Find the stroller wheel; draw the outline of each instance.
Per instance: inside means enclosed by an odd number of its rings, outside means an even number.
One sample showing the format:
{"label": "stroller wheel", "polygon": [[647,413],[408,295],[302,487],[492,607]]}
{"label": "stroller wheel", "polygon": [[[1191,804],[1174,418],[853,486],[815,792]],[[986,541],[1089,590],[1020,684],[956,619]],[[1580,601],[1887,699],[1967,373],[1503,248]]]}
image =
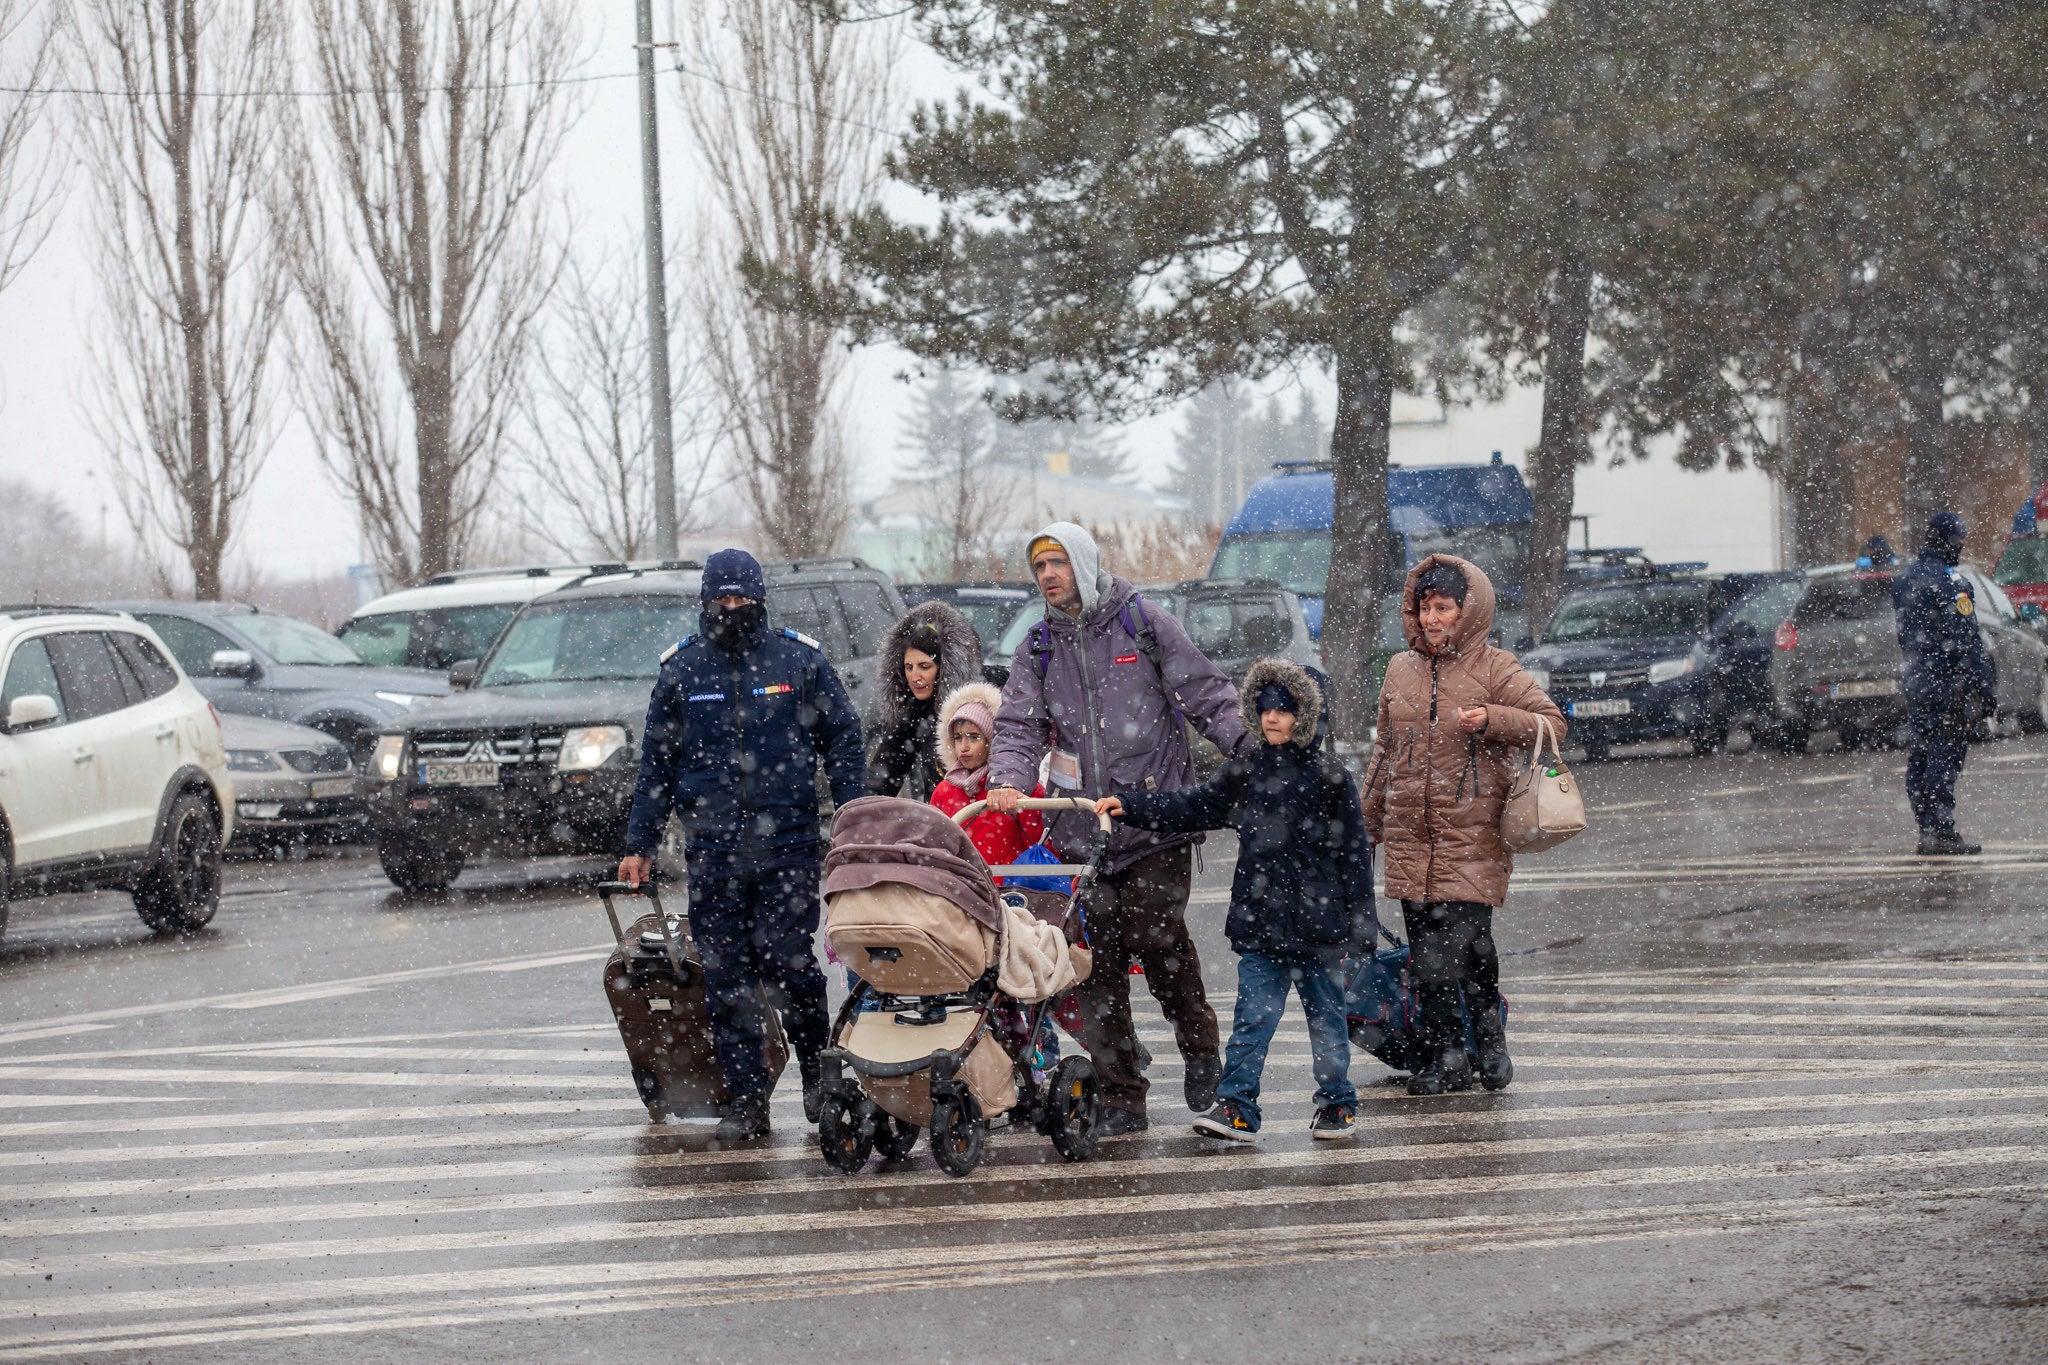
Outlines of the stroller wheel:
{"label": "stroller wheel", "polygon": [[902,1160],[911,1156],[921,1130],[915,1125],[885,1114],[878,1114],[875,1122],[873,1145],[875,1152],[888,1161]]}
{"label": "stroller wheel", "polygon": [[1095,1147],[1095,1130],[1100,1110],[1100,1084],[1092,1062],[1085,1056],[1071,1056],[1061,1060],[1048,1081],[1046,1103],[1046,1130],[1060,1156],[1070,1161],[1088,1160],[1092,1155]]}
{"label": "stroller wheel", "polygon": [[971,1099],[945,1099],[934,1102],[929,1137],[929,1145],[935,1160],[942,1170],[955,1177],[965,1177],[978,1165],[984,1150],[988,1129],[987,1121],[980,1115],[978,1107]]}
{"label": "stroller wheel", "polygon": [[856,1174],[864,1168],[873,1148],[875,1133],[875,1110],[867,1099],[828,1093],[822,1099],[818,1131],[821,1150],[828,1164],[841,1173]]}

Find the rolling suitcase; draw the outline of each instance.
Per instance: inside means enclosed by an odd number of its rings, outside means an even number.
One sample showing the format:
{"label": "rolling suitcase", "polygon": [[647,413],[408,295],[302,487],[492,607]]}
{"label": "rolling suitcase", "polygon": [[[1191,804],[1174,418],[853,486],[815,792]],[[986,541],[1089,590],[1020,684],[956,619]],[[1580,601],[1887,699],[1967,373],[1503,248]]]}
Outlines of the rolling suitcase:
{"label": "rolling suitcase", "polygon": [[[706,1010],[702,966],[681,917],[666,915],[653,882],[634,887],[622,882],[604,882],[597,888],[617,945],[604,964],[604,986],[638,1090],[651,1119],[724,1116],[730,1096],[718,1064]],[[763,995],[764,1059],[772,1085],[787,1064],[788,1050],[779,1017]],[[652,909],[622,931],[612,898],[644,894]]]}

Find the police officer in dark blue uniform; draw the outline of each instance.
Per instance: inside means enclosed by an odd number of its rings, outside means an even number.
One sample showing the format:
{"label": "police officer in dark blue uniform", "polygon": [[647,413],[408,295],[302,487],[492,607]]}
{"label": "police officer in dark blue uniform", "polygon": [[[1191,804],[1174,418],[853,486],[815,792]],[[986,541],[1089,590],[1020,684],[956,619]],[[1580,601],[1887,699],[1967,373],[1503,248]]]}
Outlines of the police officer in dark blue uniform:
{"label": "police officer in dark blue uniform", "polygon": [[1904,662],[1903,689],[1907,701],[1910,748],[1906,777],[1907,794],[1920,831],[1918,853],[1929,856],[1978,854],[1981,846],[1962,839],[1954,825],[1954,787],[1964,764],[1973,703],[1995,710],[1992,664],[1978,630],[1974,597],[1966,579],[1958,572],[1966,527],[1960,515],[1946,509],[1930,517],[1923,549],[1916,560],[1894,580],[1893,595]]}
{"label": "police officer in dark blue uniform", "polygon": [[765,985],[780,1011],[802,1078],[807,1120],[817,1121],[819,1056],[827,1041],[826,985],[812,951],[819,920],[820,857],[817,768],[822,759],[835,803],[862,796],[865,777],[861,726],[840,679],[815,642],[797,632],[767,628],[763,571],[751,554],[728,548],[710,556],[703,573],[701,631],[666,651],[650,703],[620,879],[635,884],[652,874],[652,856],[673,808],[686,834],[690,929],[703,961],[709,1016],[719,1063],[734,1100],[716,1135],[729,1142],[761,1137],[769,1130],[769,1087],[759,989]]}

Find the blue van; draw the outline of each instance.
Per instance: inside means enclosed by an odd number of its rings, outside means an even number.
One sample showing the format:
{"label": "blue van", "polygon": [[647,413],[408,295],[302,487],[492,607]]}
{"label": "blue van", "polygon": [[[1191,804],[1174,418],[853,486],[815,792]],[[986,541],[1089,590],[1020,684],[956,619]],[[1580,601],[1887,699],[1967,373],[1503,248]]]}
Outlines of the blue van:
{"label": "blue van", "polygon": [[[1534,503],[1519,470],[1495,452],[1492,463],[1411,468],[1389,466],[1389,520],[1392,527],[1391,586],[1398,588],[1400,575],[1432,552],[1449,552],[1475,563],[1490,576],[1499,599],[1496,636],[1514,642],[1527,632],[1523,605]],[[1334,495],[1333,476],[1329,462],[1276,464],[1281,472],[1254,485],[1223,534],[1209,572],[1210,578],[1272,579],[1299,596],[1312,633],[1319,637],[1331,554]],[[1379,632],[1382,648],[1404,649],[1397,610],[1389,610]]]}

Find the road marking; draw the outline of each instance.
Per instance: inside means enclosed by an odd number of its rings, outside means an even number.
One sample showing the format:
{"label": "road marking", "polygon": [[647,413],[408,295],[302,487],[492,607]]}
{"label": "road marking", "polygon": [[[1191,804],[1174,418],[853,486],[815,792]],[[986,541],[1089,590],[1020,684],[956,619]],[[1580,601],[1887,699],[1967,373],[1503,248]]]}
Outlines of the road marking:
{"label": "road marking", "polygon": [[[189,1176],[0,1183],[0,1198],[22,1201],[281,1191],[339,1186],[459,1180],[508,1179],[552,1175],[698,1168],[703,1153],[681,1151],[655,1154],[551,1157],[539,1160],[462,1160],[425,1165],[363,1166],[305,1171],[268,1171],[242,1176]],[[1360,1113],[1363,1134],[1512,1124],[1526,1125],[1843,1108],[1873,1108],[1920,1104],[1952,1104],[1960,1098],[2000,1101],[2048,1098],[2048,1085],[1876,1094],[1771,1095],[1743,1098],[1440,1113]],[[1173,1154],[1068,1165],[983,1166],[970,1179],[974,1183],[1110,1179],[1125,1175],[1188,1174],[1243,1169],[1235,1153],[1206,1157]],[[660,1198],[686,1199],[816,1193],[837,1183],[814,1151],[800,1149],[774,1153],[774,1163],[807,1159],[821,1163],[815,1174],[786,1180],[752,1180],[662,1187]],[[890,1187],[955,1188],[960,1181],[936,1172],[887,1172]],[[1913,1133],[1971,1126],[1971,1119],[1902,1119]],[[620,1135],[561,1128],[553,1140],[592,1141]],[[1575,1150],[1584,1143],[1578,1138],[1517,1140],[1568,1144],[1551,1150]],[[1311,1091],[1268,1098],[1268,1103],[1309,1100]],[[1632,1132],[1596,1138],[1626,1147]],[[1806,1134],[1839,1124],[1782,1130]],[[1306,1155],[1299,1164],[1319,1165],[1321,1155]],[[360,1154],[361,1144],[328,1149]],[[183,1152],[180,1161],[206,1158]],[[535,1134],[534,1143],[552,1140]]]}
{"label": "road marking", "polygon": [[109,1030],[115,1026],[108,1024],[96,1024],[77,1027],[57,1027],[28,1031],[11,1035],[6,1041],[13,1042],[25,1042],[47,1037],[63,1036],[86,1032]]}
{"label": "road marking", "polygon": [[[54,1295],[0,1307],[0,1318],[57,1318],[269,1307],[275,1301],[303,1303],[452,1296],[472,1311],[528,1305],[539,1297],[574,1303],[577,1287],[602,1287],[607,1301],[627,1285],[644,1284],[665,1292],[680,1283],[752,1281],[831,1292],[822,1282],[854,1273],[915,1272],[922,1283],[933,1267],[929,1247],[865,1247],[855,1251],[765,1255],[739,1263],[726,1258],[664,1259],[374,1276],[308,1278],[240,1286]],[[1047,1256],[1068,1267],[1122,1260],[1151,1264],[1192,1250],[1211,1260],[1250,1250],[1313,1246],[1319,1251],[1345,1248],[1464,1249],[1488,1238],[1546,1236],[1577,1230],[1600,1232],[1625,1223],[1630,1234],[1688,1229],[1718,1229],[1838,1216],[1883,1216],[1888,1208],[1913,1202],[1913,1195],[1765,1197],[1741,1202],[1681,1203],[1548,1212],[1451,1215],[1427,1219],[1361,1217],[1357,1226],[1381,1235],[1365,1236],[1326,1222],[1262,1228],[1252,1246],[1218,1247],[1160,1234],[1069,1237],[1055,1245],[1012,1242],[949,1246],[943,1255],[947,1272],[965,1274],[982,1266],[998,1274],[1024,1266],[1045,1269]],[[80,1345],[189,1327],[157,1319],[146,1324],[70,1328]],[[1971,1186],[1945,1192],[1945,1198],[1982,1198],[2034,1192],[2034,1186]],[[0,1344],[9,1347],[61,1337],[64,1333],[45,1333]],[[331,1311],[290,1314],[294,1320],[331,1321]],[[282,1314],[243,1320],[277,1325]],[[482,1297],[503,1290],[529,1290],[525,1295]],[[531,1291],[535,1278],[546,1278],[548,1290]],[[416,1313],[426,1304],[391,1307]]]}
{"label": "road marking", "polygon": [[1853,773],[1824,775],[1792,779],[1792,785],[1815,786],[1856,782],[1874,782],[1873,776],[1867,773],[1857,772]]}
{"label": "road marking", "polygon": [[[272,987],[261,990],[235,992],[84,1012],[29,1021],[10,1026],[0,1026],[0,1045],[32,1031],[42,1035],[55,1028],[145,1017],[209,1007],[276,994],[283,988]],[[355,986],[373,988],[426,978],[452,977],[480,972],[498,965],[516,963],[537,965],[544,959],[566,961],[561,948],[543,952],[474,960],[351,977],[320,983],[300,983],[299,989],[321,986]],[[597,961],[609,955],[609,948],[592,950],[582,960]]]}
{"label": "road marking", "polygon": [[525,1075],[501,1072],[452,1073],[442,1072],[349,1072],[242,1070],[219,1068],[159,1068],[14,1065],[0,1062],[0,1081],[27,1079],[74,1081],[114,1080],[155,1081],[183,1084],[218,1082],[246,1085],[297,1085],[539,1089],[616,1089],[622,1083],[617,1076]]}
{"label": "road marking", "polygon": [[[1037,1220],[1134,1217],[1172,1213],[1219,1214],[1250,1208],[1351,1205],[1406,1198],[1475,1195],[1567,1193],[1806,1179],[1860,1179],[2048,1162],[2048,1147],[2017,1146],[1793,1159],[1761,1164],[1638,1166],[1480,1176],[1432,1176],[1365,1180],[1347,1184],[1211,1189],[1192,1193],[807,1211],[799,1214],[741,1215],[395,1234],[383,1236],[214,1245],[0,1260],[0,1274],[54,1274],[127,1266],[240,1265],[276,1260],[319,1260],[343,1255],[388,1257],[489,1248],[500,1253],[521,1246],[558,1247],[647,1240],[682,1241],[712,1235],[760,1235],[842,1228],[855,1230],[966,1224],[1032,1226]],[[1320,1153],[1311,1164],[1341,1166],[1364,1160],[1363,1152]],[[1291,1153],[1241,1153],[1238,1158],[1251,1170]],[[98,1232],[125,1232],[126,1222],[108,1219]]]}
{"label": "road marking", "polygon": [[216,1003],[209,1008],[225,1010],[248,1010],[343,997],[366,993],[370,987],[346,984],[329,984],[284,989],[266,994]]}
{"label": "road marking", "polygon": [[485,966],[475,969],[481,973],[505,973],[530,970],[540,968],[594,961],[601,961],[610,956],[612,949],[606,949],[593,952],[587,951],[568,953],[550,957]]}
{"label": "road marking", "polygon": [[[1802,1227],[1884,1226],[1906,1216],[1896,1200],[1836,1199],[1699,1209],[1673,1205],[1620,1211],[1631,1226],[1616,1226],[1618,1219],[1553,1215],[1536,1222],[1437,1220],[1370,1238],[1323,1223],[1261,1228],[1258,1242],[1246,1247],[1159,1236],[1078,1237],[1055,1246],[1003,1243],[978,1248],[948,1247],[943,1269],[935,1272],[928,1249],[865,1249],[851,1253],[751,1258],[744,1269],[729,1260],[642,1262],[625,1266],[551,1267],[550,1289],[479,1295],[485,1284],[460,1286],[456,1307],[417,1303],[347,1304],[323,1311],[289,1310],[242,1316],[39,1332],[0,1344],[18,1357],[76,1354],[82,1350],[143,1349],[318,1335],[326,1336],[502,1321],[522,1310],[554,1319],[741,1303],[940,1288],[984,1289],[1109,1276],[1199,1274],[1254,1265],[1269,1269],[1336,1260],[1370,1260],[1408,1254],[1545,1249],[1643,1240],[1729,1235],[1796,1219]],[[2032,1193],[2036,1186],[2003,1186],[1952,1191],[1953,1198],[1975,1198]],[[414,1285],[447,1294],[435,1277],[421,1276],[382,1292],[404,1294]],[[302,1301],[287,1285],[274,1296]]]}
{"label": "road marking", "polygon": [[[293,1226],[324,1222],[676,1203],[724,1195],[755,1196],[759,1182],[741,1182],[731,1189],[698,1185],[494,1193],[111,1214],[85,1218],[14,1219],[0,1224],[0,1241],[252,1225]],[[1350,1147],[1341,1152],[1267,1153],[1251,1169],[1268,1176],[1282,1166],[1340,1167],[1386,1163],[1412,1164],[1489,1157],[1647,1151],[1685,1145],[1802,1142],[2048,1128],[2048,1112],[1920,1118],[1878,1122],[1760,1126]],[[868,1216],[896,1221],[895,1215],[952,1217],[952,1204],[749,1215],[708,1215],[686,1221],[693,1236],[852,1227]],[[1183,1175],[1247,1171],[1248,1152],[1209,1156],[1141,1158],[1150,1173]],[[1239,1192],[1210,1190],[1185,1194],[1129,1196],[1120,1213],[1187,1211]],[[1079,1164],[1030,1168],[1034,1180],[1049,1183],[1115,1177],[1116,1169]],[[766,1193],[819,1193],[840,1183],[823,1169]],[[2048,1147],[2002,1149],[2010,1159],[2048,1162]],[[949,1178],[921,1182],[931,1188],[969,1188]],[[900,1188],[915,1181],[876,1181],[869,1189]],[[1312,1187],[1287,1186],[1271,1193],[1300,1193]]]}

